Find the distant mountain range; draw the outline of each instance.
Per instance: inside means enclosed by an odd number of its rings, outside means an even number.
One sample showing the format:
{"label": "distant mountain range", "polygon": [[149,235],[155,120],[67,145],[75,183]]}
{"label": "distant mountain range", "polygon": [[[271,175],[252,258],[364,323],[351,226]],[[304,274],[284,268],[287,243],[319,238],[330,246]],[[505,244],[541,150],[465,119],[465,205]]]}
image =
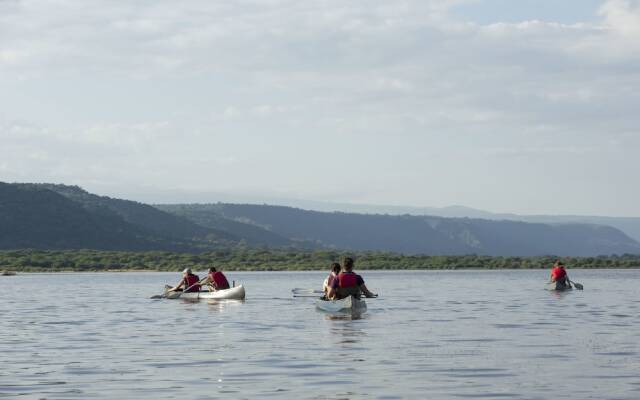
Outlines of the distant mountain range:
{"label": "distant mountain range", "polygon": [[225,232],[201,226],[188,220],[159,210],[151,206],[135,202],[94,195],[74,186],[46,184],[12,184],[0,183],[0,249],[32,248],[43,249],[76,249],[80,248],[110,250],[152,250],[191,251],[234,245],[240,239]]}
{"label": "distant mountain range", "polygon": [[92,194],[76,186],[45,184],[14,184],[0,183],[0,249],[36,248],[43,249],[160,250],[194,252],[240,246],[387,251],[409,254],[455,255],[472,254],[528,256],[533,255],[557,255],[588,256],[618,254],[640,254],[640,244],[618,229],[600,224],[568,223],[542,223],[474,218],[448,218],[439,216],[366,214],[310,211],[292,207],[237,204],[205,204],[151,205]]}
{"label": "distant mountain range", "polygon": [[281,206],[224,204],[192,205],[162,205],[156,206],[165,211],[188,218],[194,222],[208,226],[204,217],[224,218],[251,225],[299,242],[313,243],[317,246],[342,249],[391,251],[408,254],[433,254],[444,255],[475,254],[529,256],[534,255],[595,255],[633,253],[640,253],[640,244],[617,229],[607,226],[591,224],[549,224],[462,218],[448,218],[427,216],[364,214],[311,211]]}
{"label": "distant mountain range", "polygon": [[620,217],[573,215],[524,215],[509,213],[494,213],[464,206],[456,205],[445,207],[420,207],[342,203],[325,202],[304,200],[292,200],[282,199],[280,204],[285,204],[309,210],[328,212],[341,212],[367,214],[407,215],[424,216],[436,216],[450,218],[467,218],[497,220],[503,220],[553,224],[576,223],[607,225],[619,229],[635,240],[640,242],[640,217]]}

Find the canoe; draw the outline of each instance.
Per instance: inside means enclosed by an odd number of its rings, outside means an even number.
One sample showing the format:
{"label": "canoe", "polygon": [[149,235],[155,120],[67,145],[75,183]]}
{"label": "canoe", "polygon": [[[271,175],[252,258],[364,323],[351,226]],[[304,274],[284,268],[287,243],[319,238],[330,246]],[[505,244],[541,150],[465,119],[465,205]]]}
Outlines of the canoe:
{"label": "canoe", "polygon": [[241,300],[245,299],[245,291],[244,286],[240,285],[231,288],[222,290],[214,291],[205,291],[181,293],[179,298],[184,299],[217,299],[221,300],[225,299],[234,300]]}
{"label": "canoe", "polygon": [[562,283],[556,282],[550,282],[545,284],[545,288],[546,290],[555,291],[559,291],[572,290],[572,289],[571,285],[566,285]]}
{"label": "canoe", "polygon": [[16,275],[16,272],[12,271],[9,271],[5,270],[1,272],[0,271],[0,275],[5,276],[12,276]]}
{"label": "canoe", "polygon": [[321,310],[328,312],[365,312],[367,308],[366,303],[364,300],[356,298],[352,296],[347,297],[339,300],[327,300],[319,299],[316,303],[316,307]]}

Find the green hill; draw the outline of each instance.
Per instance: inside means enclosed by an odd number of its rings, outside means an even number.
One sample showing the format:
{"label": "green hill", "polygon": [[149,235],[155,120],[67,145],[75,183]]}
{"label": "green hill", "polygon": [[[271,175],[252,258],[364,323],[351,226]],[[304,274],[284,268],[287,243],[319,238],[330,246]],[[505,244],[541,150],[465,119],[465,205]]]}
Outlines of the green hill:
{"label": "green hill", "polygon": [[521,256],[555,255],[562,256],[589,256],[619,254],[640,254],[640,244],[616,228],[602,225],[569,223],[563,224],[531,223],[516,221],[405,215],[391,215],[309,211],[291,207],[237,204],[197,204],[152,206],[137,202],[95,195],[75,186],[44,184],[0,184],[0,249],[86,249],[140,251],[156,250],[186,252],[197,252],[250,247],[394,252],[403,254]]}
{"label": "green hill", "polygon": [[613,254],[640,254],[640,244],[617,229],[606,226],[585,224],[549,224],[462,218],[447,218],[426,216],[363,214],[308,211],[290,207],[259,205],[221,204],[208,205],[162,206],[164,210],[175,212],[180,208],[185,216],[199,223],[205,218],[216,218],[238,221],[296,241],[313,243],[321,247],[341,249],[387,251],[409,254],[430,254],[453,255],[471,254],[529,256],[554,254],[559,255],[586,256]]}
{"label": "green hill", "polygon": [[234,245],[239,240],[230,234],[201,226],[180,217],[166,213],[148,205],[134,202],[93,195],[77,187],[45,184],[12,184],[0,183],[0,249],[30,248],[55,249],[76,249],[83,248],[113,250],[153,250],[196,251]]}

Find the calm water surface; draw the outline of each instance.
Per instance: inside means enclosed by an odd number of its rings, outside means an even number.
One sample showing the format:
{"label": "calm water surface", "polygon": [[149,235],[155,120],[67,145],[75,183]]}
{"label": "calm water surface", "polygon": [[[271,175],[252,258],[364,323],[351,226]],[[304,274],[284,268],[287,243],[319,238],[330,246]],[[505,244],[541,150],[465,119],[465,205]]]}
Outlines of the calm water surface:
{"label": "calm water surface", "polygon": [[128,273],[28,274],[0,278],[0,398],[41,399],[116,399],[120,398],[235,399],[275,398],[334,399],[640,399],[640,270],[624,271],[573,271],[572,277],[586,286],[583,292],[555,293],[542,290],[547,271],[363,272],[368,287],[380,294],[380,298],[368,300],[369,311],[359,319],[341,318],[316,311],[312,299],[292,298],[290,288],[319,286],[326,274],[315,272],[228,273],[229,278],[246,285],[247,301],[211,303],[148,299],[161,291],[162,285],[179,280],[179,273]]}

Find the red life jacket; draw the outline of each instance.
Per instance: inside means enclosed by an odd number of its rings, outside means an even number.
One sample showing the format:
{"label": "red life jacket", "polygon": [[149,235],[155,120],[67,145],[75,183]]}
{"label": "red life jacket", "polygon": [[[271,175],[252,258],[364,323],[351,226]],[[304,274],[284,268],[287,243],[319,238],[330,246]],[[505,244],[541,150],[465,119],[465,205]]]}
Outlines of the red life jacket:
{"label": "red life jacket", "polygon": [[564,268],[558,267],[554,267],[551,272],[552,278],[554,281],[558,281],[564,279],[567,275],[566,271]]}
{"label": "red life jacket", "polygon": [[184,278],[185,282],[185,286],[184,288],[185,292],[196,292],[200,291],[200,285],[196,285],[196,283],[200,280],[198,276],[193,274],[189,274]]}
{"label": "red life jacket", "polygon": [[209,273],[209,277],[210,281],[214,283],[215,288],[219,290],[222,289],[226,289],[230,288],[228,281],[224,275],[221,271],[215,271],[217,272]]}
{"label": "red life jacket", "polygon": [[338,281],[338,284],[340,288],[358,287],[358,278],[357,280],[358,275],[354,273],[342,273],[342,272],[338,274],[339,283]]}

